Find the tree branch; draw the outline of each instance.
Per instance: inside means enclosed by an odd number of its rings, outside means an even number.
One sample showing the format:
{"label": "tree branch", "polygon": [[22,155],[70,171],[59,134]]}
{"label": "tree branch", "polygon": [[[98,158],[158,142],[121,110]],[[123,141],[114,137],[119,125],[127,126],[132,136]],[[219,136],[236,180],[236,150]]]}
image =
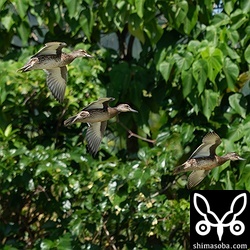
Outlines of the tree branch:
{"label": "tree branch", "polygon": [[138,134],[135,133],[130,130],[118,119],[117,122],[129,133],[128,138],[135,137],[144,141],[154,144],[156,143],[156,140],[148,139],[138,135]]}

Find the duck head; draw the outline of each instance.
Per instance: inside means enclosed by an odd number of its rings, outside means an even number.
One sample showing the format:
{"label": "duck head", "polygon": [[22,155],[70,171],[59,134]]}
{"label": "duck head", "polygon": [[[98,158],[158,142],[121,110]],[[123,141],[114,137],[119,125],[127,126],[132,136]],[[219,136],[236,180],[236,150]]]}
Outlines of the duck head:
{"label": "duck head", "polygon": [[86,57],[90,58],[94,57],[92,56],[85,51],[86,50],[80,49],[78,50],[71,52],[71,54],[72,54],[76,57]]}
{"label": "duck head", "polygon": [[230,160],[232,161],[241,160],[246,160],[244,158],[240,157],[237,153],[233,152],[229,153],[228,153],[224,156],[226,157]]}
{"label": "duck head", "polygon": [[116,107],[117,111],[122,112],[134,112],[138,113],[138,111],[133,109],[127,104],[121,104]]}

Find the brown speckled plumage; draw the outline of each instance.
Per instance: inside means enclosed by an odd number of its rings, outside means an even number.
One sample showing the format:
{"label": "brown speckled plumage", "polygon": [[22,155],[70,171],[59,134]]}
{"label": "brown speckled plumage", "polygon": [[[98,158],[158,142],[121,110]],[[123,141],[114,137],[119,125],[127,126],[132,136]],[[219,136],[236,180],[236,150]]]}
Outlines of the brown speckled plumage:
{"label": "brown speckled plumage", "polygon": [[227,154],[223,156],[217,156],[215,152],[217,147],[221,142],[220,137],[214,132],[210,132],[203,137],[202,143],[192,154],[186,162],[179,166],[174,169],[174,174],[179,174],[177,173],[192,171],[188,178],[188,182],[187,187],[190,188],[197,186],[206,176],[210,170],[223,164],[229,160],[235,161],[236,160],[245,160],[237,154],[233,152]]}
{"label": "brown speckled plumage", "polygon": [[122,112],[138,112],[133,109],[127,104],[121,104],[116,107],[109,107],[109,102],[114,100],[114,98],[110,98],[101,98],[84,108],[76,115],[71,117],[64,121],[64,126],[69,126],[77,122],[88,123],[88,127],[86,135],[86,139],[89,151],[92,155],[96,155],[98,151],[100,144],[107,126],[107,121]]}
{"label": "brown speckled plumage", "polygon": [[82,50],[77,50],[66,54],[66,53],[62,52],[62,48],[66,47],[67,45],[66,43],[56,42],[45,43],[45,46],[41,49],[34,55],[31,58],[23,67],[18,70],[22,72],[27,72],[33,70],[41,69],[45,71],[47,75],[46,82],[47,80],[47,84],[53,95],[59,102],[63,102],[66,88],[67,76],[67,70],[66,65],[70,64],[75,58],[80,57],[92,57],[86,51]]}

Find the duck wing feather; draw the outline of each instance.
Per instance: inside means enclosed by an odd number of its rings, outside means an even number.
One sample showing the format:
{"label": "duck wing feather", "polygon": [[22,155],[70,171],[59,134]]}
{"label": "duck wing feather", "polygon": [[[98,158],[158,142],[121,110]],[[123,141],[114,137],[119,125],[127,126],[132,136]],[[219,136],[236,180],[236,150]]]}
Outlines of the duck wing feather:
{"label": "duck wing feather", "polygon": [[209,156],[213,156],[215,155],[215,151],[218,146],[221,142],[221,140],[219,136],[214,132],[208,132],[204,137],[202,141],[202,143],[192,154],[189,158],[189,159],[194,158],[205,157]]}
{"label": "duck wing feather", "polygon": [[194,171],[189,175],[188,180],[187,188],[190,189],[196,186],[206,177],[210,170],[196,170],[198,171]]}
{"label": "duck wing feather", "polygon": [[106,97],[108,98],[101,98],[96,101],[93,102],[86,107],[81,110],[86,110],[88,111],[94,109],[103,109],[108,107],[109,102],[115,100],[115,99],[111,97]]}
{"label": "duck wing feather", "polygon": [[107,121],[103,121],[103,122],[90,123],[88,124],[89,126],[87,130],[86,136],[87,146],[89,151],[92,155],[96,155],[96,153],[97,153],[102,139],[107,126]]}
{"label": "duck wing feather", "polygon": [[67,74],[67,70],[66,66],[64,66],[60,68],[55,68],[43,70],[46,72],[47,76],[47,84],[53,95],[59,102],[63,102],[66,88]]}
{"label": "duck wing feather", "polygon": [[63,48],[67,46],[67,44],[62,42],[49,42],[51,43],[46,43],[44,47],[39,50],[36,54],[31,57],[32,58],[44,55],[59,55],[57,56],[61,55],[62,49]]}

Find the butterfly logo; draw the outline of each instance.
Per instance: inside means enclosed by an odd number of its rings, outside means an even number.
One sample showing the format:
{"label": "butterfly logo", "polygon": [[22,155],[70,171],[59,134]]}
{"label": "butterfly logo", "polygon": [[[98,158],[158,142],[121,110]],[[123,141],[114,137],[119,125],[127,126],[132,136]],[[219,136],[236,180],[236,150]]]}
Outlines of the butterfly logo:
{"label": "butterfly logo", "polygon": [[[198,234],[202,236],[208,235],[212,227],[218,228],[217,229],[217,233],[219,240],[220,241],[221,241],[224,231],[224,227],[229,227],[231,233],[236,236],[243,234],[245,230],[245,226],[242,221],[238,220],[237,219],[237,215],[238,216],[243,212],[246,207],[247,203],[247,197],[246,193],[239,194],[239,195],[234,198],[231,204],[230,209],[230,210],[223,215],[221,219],[219,219],[217,215],[212,211],[211,212],[210,206],[207,200],[203,195],[196,193],[195,192],[193,200],[194,206],[196,210],[203,218],[203,219],[196,223],[195,229]],[[234,204],[238,203],[242,198],[243,200],[243,204],[241,208],[240,208],[238,212]],[[203,206],[204,204],[205,204],[206,211],[201,211],[204,210],[204,206],[203,207],[203,209],[198,207],[198,201],[203,203]],[[230,216],[232,217],[231,221],[227,223],[225,223],[226,218],[227,220],[231,217]],[[210,222],[212,218],[213,222]]]}

